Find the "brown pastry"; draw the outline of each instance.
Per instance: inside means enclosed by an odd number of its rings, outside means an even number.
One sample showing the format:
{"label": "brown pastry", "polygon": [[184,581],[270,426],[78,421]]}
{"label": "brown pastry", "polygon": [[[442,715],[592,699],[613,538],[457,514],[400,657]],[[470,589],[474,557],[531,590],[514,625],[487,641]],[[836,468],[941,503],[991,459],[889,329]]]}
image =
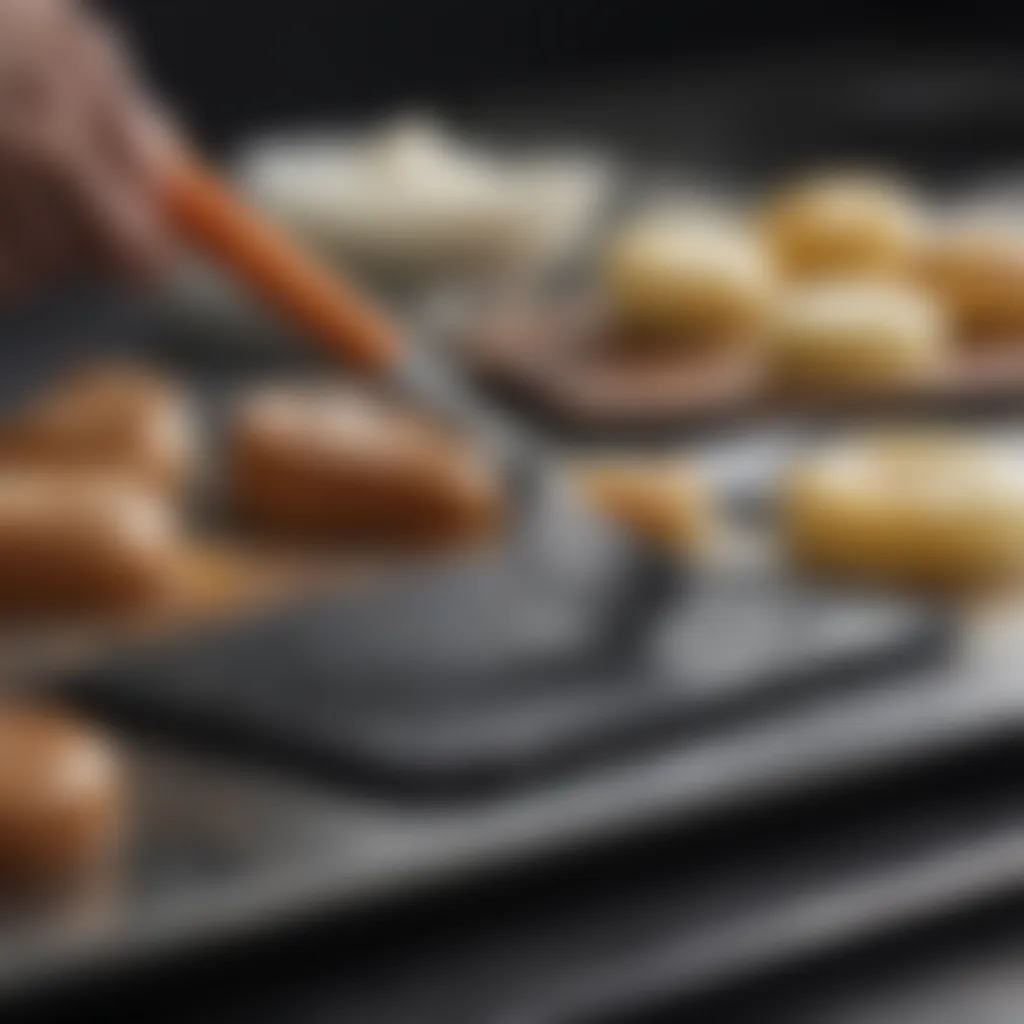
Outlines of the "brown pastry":
{"label": "brown pastry", "polygon": [[946,226],[936,231],[926,244],[921,255],[921,271],[924,280],[947,309],[960,337],[981,340],[1007,340],[1024,335],[1024,232],[989,223],[964,221]]}
{"label": "brown pastry", "polygon": [[167,493],[179,490],[186,481],[194,455],[192,415],[183,395],[167,382],[143,370],[129,366],[113,365],[88,368],[62,381],[0,427],[0,466],[119,474]]}
{"label": "brown pastry", "polygon": [[773,292],[771,271],[757,240],[737,224],[696,214],[671,211],[658,215],[650,214],[628,226],[612,240],[605,257],[604,296],[625,343],[646,345],[671,346],[747,341],[758,333],[770,306]]}
{"label": "brown pastry", "polygon": [[3,613],[60,612],[91,612],[138,609],[170,593],[178,560],[173,515],[159,496],[119,478],[8,471],[0,473],[0,609]]}
{"label": "brown pastry", "polygon": [[707,494],[694,473],[677,458],[651,457],[635,457],[589,459],[575,469],[575,477],[585,498],[625,528],[656,545],[675,550],[693,549],[706,539],[712,524]]}
{"label": "brown pastry", "polygon": [[252,526],[297,538],[396,544],[460,539],[481,534],[494,526],[501,507],[499,482],[489,466],[459,438],[428,419],[378,399],[346,389],[278,387],[255,393],[240,405],[232,427],[228,455],[230,495],[235,509]]}
{"label": "brown pastry", "polygon": [[889,276],[911,272],[921,235],[923,216],[913,195],[899,184],[883,177],[849,174],[821,174],[795,183],[770,200],[762,216],[763,236],[781,271],[790,278],[845,276]]}
{"label": "brown pastry", "polygon": [[78,877],[110,864],[118,847],[122,832],[124,787],[119,761],[107,740],[89,726],[58,713],[16,705],[0,708],[0,886],[8,890]]}
{"label": "brown pastry", "polygon": [[784,493],[782,524],[787,547],[799,565],[816,571],[884,583],[954,589],[989,585],[1019,576],[1024,570],[1024,466],[1005,452],[955,436],[918,434],[863,440],[823,452],[795,467]]}

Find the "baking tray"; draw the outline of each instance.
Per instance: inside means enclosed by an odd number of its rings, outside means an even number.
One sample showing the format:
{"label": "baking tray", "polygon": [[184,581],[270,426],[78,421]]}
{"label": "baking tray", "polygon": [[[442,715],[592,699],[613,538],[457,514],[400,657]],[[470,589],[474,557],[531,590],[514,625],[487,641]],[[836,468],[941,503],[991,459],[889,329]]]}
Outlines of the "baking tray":
{"label": "baking tray", "polygon": [[[208,1022],[245,1019],[357,1020],[362,1024],[447,1024],[451,1021],[504,1022],[735,1020],[750,1022],[830,1019],[824,1008],[836,1006],[815,967],[840,976],[845,997],[856,988],[877,988],[871,969],[901,950],[895,941],[871,951],[880,935],[949,922],[950,913],[983,904],[1005,906],[1019,868],[1022,815],[1019,746],[893,785],[882,783],[828,802],[754,817],[713,833],[676,835],[588,860],[584,871],[570,864],[504,888],[478,887],[461,899],[418,905],[377,920],[322,931],[316,947],[300,940],[272,943],[200,996],[179,983],[165,1012],[170,1020],[201,1014]],[[848,978],[851,940],[867,958],[854,956],[855,978]],[[143,985],[128,1005],[143,1007],[147,990]],[[818,1014],[797,1013],[807,998]],[[949,1018],[957,1024],[976,1019],[967,1014]],[[271,967],[268,984],[253,983]]]}
{"label": "baking tray", "polygon": [[[369,910],[403,897],[492,877],[525,863],[555,859],[624,839],[680,826],[697,827],[756,804],[762,807],[845,787],[862,779],[1018,738],[1024,728],[1024,696],[1004,676],[983,676],[960,663],[953,672],[878,676],[868,690],[854,687],[687,739],[686,743],[652,747],[619,763],[598,765],[537,789],[479,803],[409,807],[353,787],[310,785],[307,777],[123,734],[131,754],[139,812],[127,872],[96,899],[64,908],[64,916],[0,927],[0,999],[164,963],[168,966],[179,956],[300,928],[304,922]],[[906,904],[868,898],[863,918],[828,932],[828,942],[839,942],[842,928],[892,927],[910,915],[926,914],[930,899],[940,891],[946,904],[973,899],[983,884],[1006,892],[1023,880],[1019,850],[986,837],[975,860],[950,862]],[[741,943],[717,947],[723,972],[779,961]],[[965,878],[978,879],[977,888],[948,886]]]}
{"label": "baking tray", "polygon": [[621,759],[631,752],[724,726],[729,716],[751,718],[803,693],[867,684],[873,675],[937,665],[948,656],[953,636],[946,614],[921,602],[810,585],[777,572],[693,579],[674,592],[633,581],[633,608],[609,624],[580,602],[556,600],[530,580],[516,593],[501,585],[513,574],[494,576],[460,567],[434,570],[371,593],[327,595],[228,629],[150,649],[71,679],[67,684],[77,701],[128,723],[164,731],[333,780],[375,786],[393,795],[449,800],[547,783],[565,771]]}

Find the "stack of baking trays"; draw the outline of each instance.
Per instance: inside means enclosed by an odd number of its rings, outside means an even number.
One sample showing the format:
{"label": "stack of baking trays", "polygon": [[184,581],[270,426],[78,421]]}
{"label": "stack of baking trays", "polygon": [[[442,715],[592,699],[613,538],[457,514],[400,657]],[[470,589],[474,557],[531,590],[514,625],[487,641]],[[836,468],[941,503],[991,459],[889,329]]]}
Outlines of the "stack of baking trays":
{"label": "stack of baking trays", "polygon": [[[282,217],[294,185],[314,241],[358,260],[372,237],[374,262],[436,230],[446,272],[485,247],[516,298],[466,303],[447,335],[412,322],[409,339],[459,407],[419,408],[285,342],[228,337],[225,318],[183,331],[155,311],[87,294],[7,322],[8,391],[0,434],[0,655],[12,702],[0,715],[10,773],[0,789],[0,867],[5,896],[0,983],[16,992],[60,973],[115,970],[201,942],[262,932],[309,909],[330,912],[546,856],[1015,736],[1024,718],[1015,591],[1024,570],[1024,475],[1012,430],[987,420],[973,432],[902,425],[846,437],[855,412],[977,402],[1017,387],[1015,333],[1024,321],[1024,246],[1011,229],[938,224],[890,182],[850,175],[815,178],[786,191],[755,219],[705,206],[644,211],[595,243],[596,173],[526,170],[447,149],[418,127],[352,154],[352,141],[262,147],[246,166],[247,183]],[[884,895],[737,948],[706,931],[706,968],[837,940],[844,927],[920,913],[944,891],[1011,884],[1022,865],[1002,847],[965,864],[958,852],[908,888],[871,870]],[[468,385],[473,371],[504,380],[613,436],[631,435],[636,415],[679,428],[710,403],[746,428],[660,446],[586,450],[532,431]],[[568,250],[605,251],[569,288],[543,286]],[[384,171],[394,176],[391,204],[357,200]],[[546,214],[526,223],[521,206],[543,194]],[[490,427],[515,449],[495,452]]]}

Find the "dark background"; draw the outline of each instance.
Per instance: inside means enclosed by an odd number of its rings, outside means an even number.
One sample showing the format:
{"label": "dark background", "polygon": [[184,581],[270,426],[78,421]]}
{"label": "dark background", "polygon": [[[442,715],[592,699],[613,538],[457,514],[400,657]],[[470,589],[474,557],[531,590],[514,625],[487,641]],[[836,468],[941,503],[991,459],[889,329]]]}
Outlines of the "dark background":
{"label": "dark background", "polygon": [[935,166],[990,159],[997,161],[1016,152],[1014,125],[1024,124],[1024,45],[1012,5],[986,0],[939,5],[903,1],[836,6],[797,0],[683,0],[662,3],[589,0],[248,0],[109,0],[105,5],[135,37],[155,79],[200,137],[213,146],[229,145],[254,129],[300,120],[361,119],[396,107],[428,103],[471,121],[517,120],[530,128],[593,137],[654,154],[677,151],[724,166],[793,162],[819,155],[878,155]]}

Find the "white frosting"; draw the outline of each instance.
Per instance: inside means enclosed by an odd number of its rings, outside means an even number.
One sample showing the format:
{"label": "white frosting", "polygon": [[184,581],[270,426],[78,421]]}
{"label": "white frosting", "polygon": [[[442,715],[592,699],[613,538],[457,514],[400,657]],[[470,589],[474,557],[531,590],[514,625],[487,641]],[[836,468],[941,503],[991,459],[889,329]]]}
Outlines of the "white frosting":
{"label": "white frosting", "polygon": [[592,162],[530,159],[519,161],[501,159],[467,146],[423,118],[400,121],[358,140],[316,138],[309,141],[268,143],[252,152],[242,167],[243,178],[256,199],[312,237],[350,257],[429,268],[433,261],[456,262],[473,269],[475,261],[515,257],[530,252],[540,257],[572,243],[605,194],[608,174]]}

